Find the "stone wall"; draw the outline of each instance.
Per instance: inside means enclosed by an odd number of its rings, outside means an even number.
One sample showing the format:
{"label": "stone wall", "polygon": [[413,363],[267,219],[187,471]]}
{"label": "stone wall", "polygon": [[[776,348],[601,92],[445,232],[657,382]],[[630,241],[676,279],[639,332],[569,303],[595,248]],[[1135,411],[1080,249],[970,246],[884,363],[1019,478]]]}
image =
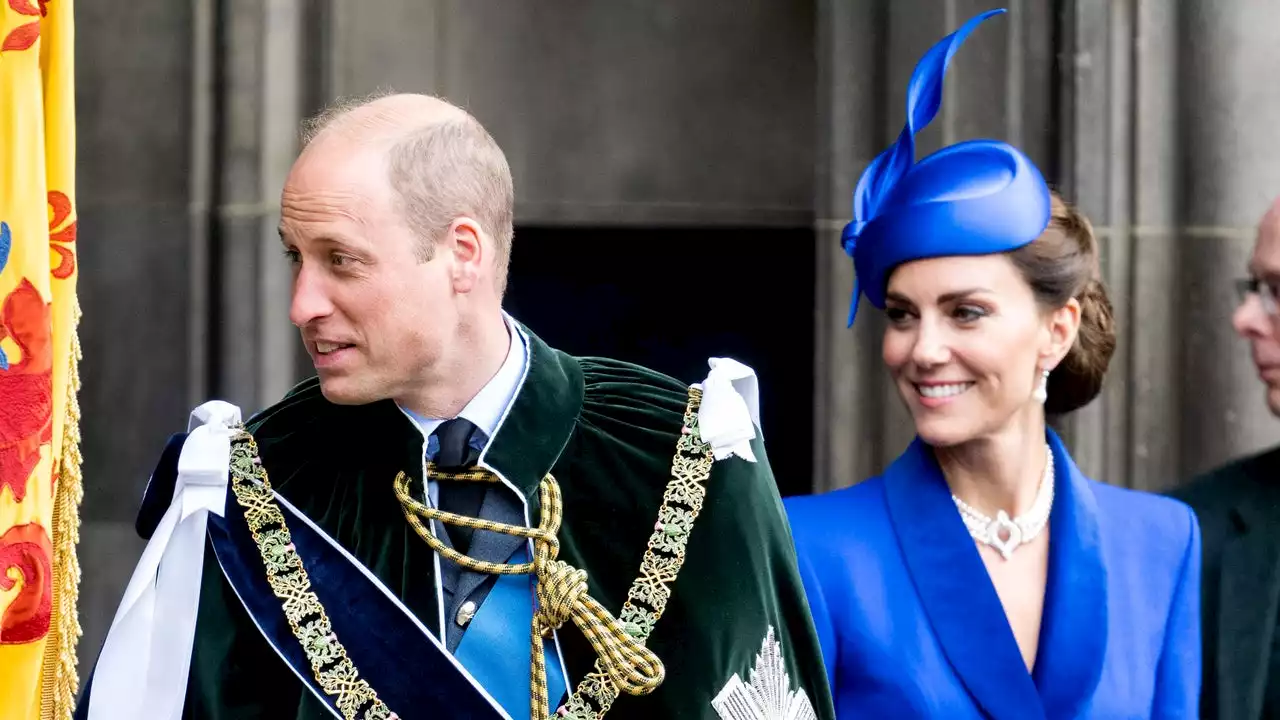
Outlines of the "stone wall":
{"label": "stone wall", "polygon": [[[279,188],[295,153],[297,122],[333,97],[386,88],[439,93],[472,109],[507,150],[517,182],[518,226],[551,229],[715,231],[750,229],[743,236],[788,238],[776,244],[756,239],[743,253],[814,256],[813,271],[757,280],[766,294],[814,294],[812,332],[761,324],[789,354],[812,359],[812,418],[812,488],[842,487],[881,468],[910,438],[910,427],[880,365],[876,314],[865,311],[852,331],[843,327],[853,272],[838,243],[858,174],[901,128],[906,79],[922,51],[988,3],[971,0],[703,0],[676,3],[520,3],[497,0],[136,0],[78,4],[77,37],[84,385],[83,669],[93,661],[142,544],[131,529],[137,501],[166,435],[184,429],[189,408],[213,395],[255,410],[280,396],[307,368],[287,318],[288,276],[274,239]],[[1122,326],[1121,346],[1103,397],[1064,425],[1084,470],[1117,484],[1160,490],[1238,454],[1280,440],[1280,426],[1267,415],[1244,345],[1230,335],[1231,279],[1243,273],[1256,219],[1280,188],[1279,95],[1252,91],[1280,73],[1280,48],[1269,35],[1280,9],[1265,0],[1009,0],[1010,14],[984,24],[953,62],[942,113],[921,140],[921,151],[980,134],[1018,142],[1093,220],[1104,238],[1107,275]],[[691,248],[696,272],[714,272],[715,263]]]}

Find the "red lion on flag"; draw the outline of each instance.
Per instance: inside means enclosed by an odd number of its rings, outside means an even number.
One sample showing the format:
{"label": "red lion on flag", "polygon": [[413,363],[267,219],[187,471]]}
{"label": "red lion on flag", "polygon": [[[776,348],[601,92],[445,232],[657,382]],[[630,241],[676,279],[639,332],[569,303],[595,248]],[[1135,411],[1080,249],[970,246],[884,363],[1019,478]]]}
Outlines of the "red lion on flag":
{"label": "red lion on flag", "polygon": [[[41,446],[52,440],[52,359],[50,329],[50,307],[29,280],[24,279],[0,304],[0,343],[9,337],[20,351],[19,359],[11,362],[0,345],[0,397],[5,398],[5,412],[0,413],[0,494],[8,486],[16,501],[21,502],[26,494],[27,481],[39,460]],[[0,222],[0,270],[6,265],[11,244],[11,234],[7,224]]]}

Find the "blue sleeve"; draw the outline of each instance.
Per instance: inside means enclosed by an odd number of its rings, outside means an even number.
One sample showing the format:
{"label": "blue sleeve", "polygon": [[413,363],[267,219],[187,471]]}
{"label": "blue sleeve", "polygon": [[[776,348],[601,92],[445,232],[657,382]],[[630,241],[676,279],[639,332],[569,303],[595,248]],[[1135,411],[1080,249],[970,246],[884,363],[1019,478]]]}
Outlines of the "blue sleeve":
{"label": "blue sleeve", "polygon": [[1151,715],[1152,720],[1198,717],[1202,676],[1200,596],[1201,568],[1201,534],[1196,516],[1188,507],[1189,528],[1188,539],[1166,626],[1164,644],[1157,670],[1155,697]]}
{"label": "blue sleeve", "polygon": [[[835,628],[823,588],[813,563],[813,556],[802,539],[804,532],[794,525],[796,519],[793,514],[791,518],[799,571],[812,617],[819,640],[820,648],[828,680],[828,685],[834,697],[836,693],[837,646]],[[788,505],[789,512],[793,509]]]}

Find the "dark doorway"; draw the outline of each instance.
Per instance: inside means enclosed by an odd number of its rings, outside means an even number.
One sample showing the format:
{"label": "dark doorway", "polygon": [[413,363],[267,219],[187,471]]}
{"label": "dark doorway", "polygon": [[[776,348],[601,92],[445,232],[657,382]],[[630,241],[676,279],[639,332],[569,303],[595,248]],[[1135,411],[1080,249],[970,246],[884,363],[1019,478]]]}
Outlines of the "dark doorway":
{"label": "dark doorway", "polygon": [[753,367],[760,378],[763,432],[780,493],[786,495],[809,493],[812,486],[814,294],[814,237],[812,229],[645,228],[641,229],[520,227],[516,232],[506,308],[547,342],[572,354],[606,356],[644,365],[689,383],[703,380],[709,356],[730,356]]}

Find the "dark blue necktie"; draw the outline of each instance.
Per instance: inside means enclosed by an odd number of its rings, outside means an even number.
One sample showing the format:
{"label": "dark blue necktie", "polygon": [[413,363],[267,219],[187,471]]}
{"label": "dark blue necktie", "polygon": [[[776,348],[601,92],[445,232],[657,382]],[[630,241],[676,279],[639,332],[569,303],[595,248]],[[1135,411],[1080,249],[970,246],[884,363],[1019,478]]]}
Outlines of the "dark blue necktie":
{"label": "dark blue necktie", "polygon": [[[473,467],[478,460],[479,451],[472,446],[473,436],[480,431],[474,424],[463,418],[455,418],[441,424],[435,432],[439,445],[434,461],[439,470],[459,471]],[[474,518],[478,517],[485,489],[484,483],[446,480],[439,481],[439,507],[443,511]],[[447,531],[455,549],[465,554],[470,546],[474,529],[448,524]]]}

